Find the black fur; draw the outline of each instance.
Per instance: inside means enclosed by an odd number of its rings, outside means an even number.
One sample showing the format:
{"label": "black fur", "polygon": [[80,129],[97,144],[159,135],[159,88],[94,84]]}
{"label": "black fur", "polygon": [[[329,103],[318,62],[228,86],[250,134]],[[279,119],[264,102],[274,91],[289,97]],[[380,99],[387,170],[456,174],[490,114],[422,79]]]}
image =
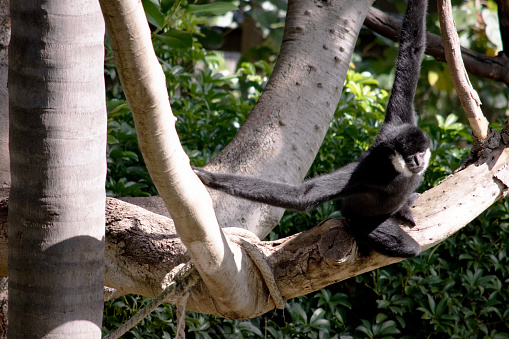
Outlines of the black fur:
{"label": "black fur", "polygon": [[409,257],[417,255],[420,251],[420,245],[403,231],[390,217],[396,217],[407,221],[413,226],[415,222],[410,209],[418,194],[414,191],[420,184],[429,159],[429,139],[417,126],[417,117],[413,104],[425,43],[425,20],[427,0],[409,0],[400,37],[400,45],[395,80],[387,108],[384,122],[374,144],[368,149],[358,162],[350,164],[331,173],[314,178],[297,185],[269,181],[261,179],[232,174],[212,173],[199,168],[194,168],[195,172],[205,184],[233,195],[283,208],[301,211],[307,211],[326,201],[338,198],[345,198],[341,209],[343,216],[348,219],[351,232],[358,242],[367,244],[370,248],[390,256]]}

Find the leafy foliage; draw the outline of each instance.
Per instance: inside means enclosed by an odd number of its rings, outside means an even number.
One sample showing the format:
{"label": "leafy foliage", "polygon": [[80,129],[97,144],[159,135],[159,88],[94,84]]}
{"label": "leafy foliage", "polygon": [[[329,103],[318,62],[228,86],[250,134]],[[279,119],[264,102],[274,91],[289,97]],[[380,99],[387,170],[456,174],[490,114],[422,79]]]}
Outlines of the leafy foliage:
{"label": "leafy foliage", "polygon": [[[509,289],[508,229],[509,202],[500,201],[464,229],[437,246],[414,258],[358,276],[305,296],[289,300],[286,309],[275,311],[247,321],[233,321],[214,316],[186,312],[186,331],[191,338],[425,338],[432,337],[463,338],[509,338]],[[165,72],[174,113],[178,117],[177,128],[184,148],[195,165],[202,166],[227,145],[240,126],[263,89],[272,67],[267,61],[241,64],[232,76],[226,72],[221,54],[204,50],[201,41],[212,18],[201,15],[207,10],[211,14],[223,13],[220,4],[216,8],[188,7],[186,1],[143,1],[153,29],[154,47]],[[356,159],[371,145],[383,120],[388,94],[394,49],[390,48],[379,54],[381,58],[367,62],[368,58],[355,56],[357,71],[349,70],[340,103],[323,144],[309,173],[313,176],[331,171]],[[432,160],[421,189],[432,188],[458,167],[467,154],[471,140],[470,132],[461,121],[455,98],[450,93],[446,83],[440,84],[446,73],[443,65],[426,60],[423,67],[424,99],[416,105],[422,115],[420,126],[432,138]],[[107,48],[106,76],[108,81],[108,172],[107,189],[109,195],[132,196],[149,195],[155,193],[138,148],[132,119]],[[129,332],[125,338],[169,338],[175,336],[176,314],[173,306],[164,304]],[[309,213],[286,212],[279,226],[268,237],[277,238],[300,231],[327,218],[340,216],[338,202],[327,202]],[[456,12],[458,26],[465,39],[471,41],[471,48],[488,50],[493,47],[478,20],[480,11],[469,1],[459,3],[463,11]],[[104,318],[104,333],[109,332],[132,316],[147,301],[145,297],[125,296],[106,303]],[[502,94],[497,84],[473,79],[474,86],[487,97]],[[487,9],[493,11],[493,1],[488,1]],[[489,111],[499,109],[488,102]],[[486,12],[482,16],[493,20]]]}

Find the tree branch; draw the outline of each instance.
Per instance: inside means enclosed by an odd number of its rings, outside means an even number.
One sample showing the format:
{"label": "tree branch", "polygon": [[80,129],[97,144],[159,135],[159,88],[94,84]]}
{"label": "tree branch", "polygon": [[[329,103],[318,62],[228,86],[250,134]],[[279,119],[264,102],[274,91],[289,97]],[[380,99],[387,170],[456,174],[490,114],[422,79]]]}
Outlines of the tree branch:
{"label": "tree branch", "polygon": [[[397,258],[386,257],[374,252],[368,257],[359,256],[352,238],[347,231],[343,219],[332,219],[307,231],[287,238],[274,241],[263,242],[258,245],[265,254],[274,273],[277,284],[284,298],[288,299],[318,290],[328,285],[401,260]],[[488,157],[451,176],[434,188],[422,194],[415,204],[414,214],[418,224],[408,232],[421,244],[423,249],[427,249],[441,242],[459,230],[508,192],[509,182],[509,150],[502,144],[490,152]],[[131,293],[140,289],[147,290],[147,280],[169,247],[166,242],[178,242],[177,238],[168,233],[148,231],[154,225],[149,226],[142,222],[143,231],[148,232],[138,239],[145,244],[132,243],[126,238],[116,238],[115,243],[127,244],[133,249],[156,247],[161,256],[154,257],[150,265],[151,269],[147,271],[146,256],[140,271],[143,278],[132,282]],[[221,314],[211,301],[208,291],[203,283],[199,283],[191,292],[187,309],[205,313]],[[257,292],[256,309],[253,314],[237,314],[238,318],[253,317],[264,313],[274,308],[274,304],[268,294],[266,287],[261,283]],[[126,249],[112,244],[112,234],[107,231],[107,251],[114,249],[118,252],[108,254],[108,267],[115,267],[116,257],[125,258]],[[129,218],[122,217],[124,225],[129,227],[122,231],[117,227],[117,235],[128,234],[129,230],[136,229]],[[185,260],[185,252],[173,252],[171,257]],[[150,239],[144,237],[150,235],[158,240],[153,246]],[[134,253],[128,251],[130,260],[135,259]],[[152,290],[150,296],[157,294],[160,290]],[[160,270],[162,279],[167,268]],[[113,278],[110,283],[118,284]],[[161,286],[161,279],[158,284],[152,286]],[[112,216],[108,220],[118,219]],[[108,231],[114,225],[110,224]],[[163,220],[167,219],[157,216]]]}
{"label": "tree branch", "polygon": [[[461,54],[467,71],[474,75],[499,81],[509,85],[509,59],[506,55],[502,53],[495,57],[491,57],[478,53],[466,48],[461,47]],[[394,18],[375,8],[371,8],[369,13],[366,18],[364,23],[366,27],[381,35],[394,41],[398,41],[400,28],[401,30],[402,21]],[[427,47],[425,53],[432,56],[439,61],[445,62],[445,51],[441,37],[431,33],[427,33]]]}
{"label": "tree branch", "polygon": [[489,123],[483,114],[480,108],[481,102],[477,93],[470,82],[463,63],[461,56],[459,40],[455,24],[452,17],[452,8],[449,0],[438,0],[437,5],[441,31],[445,49],[447,62],[452,81],[471,127],[473,136],[480,141],[484,140],[488,134]]}
{"label": "tree branch", "polygon": [[[285,299],[291,298],[318,290],[328,285],[401,260],[397,258],[386,257],[375,252],[368,256],[362,257],[357,251],[354,241],[347,231],[343,219],[332,219],[305,232],[279,240],[259,243],[273,270],[279,288]],[[408,231],[421,245],[424,250],[436,245],[461,229],[496,201],[507,194],[509,185],[509,150],[500,140],[509,140],[509,135],[502,131],[503,137],[499,134],[494,143],[494,149],[486,150],[487,157],[449,177],[436,187],[422,194],[416,202],[413,212],[417,222],[417,226]],[[191,292],[187,309],[199,312],[219,314],[209,299],[208,292],[200,282]],[[266,287],[262,284],[258,293],[256,314],[243,316],[253,317],[273,309],[274,305],[267,293]],[[146,285],[146,279],[136,283],[134,290]],[[132,244],[131,248],[147,248],[147,245]],[[108,231],[107,244],[112,240]],[[173,238],[167,235],[169,241],[179,241]],[[134,227],[127,219],[124,224]],[[124,251],[120,248],[114,258]],[[161,243],[158,248],[168,248]],[[106,245],[108,249],[118,247]],[[120,243],[127,243],[124,238]],[[147,277],[147,272],[142,276]]]}

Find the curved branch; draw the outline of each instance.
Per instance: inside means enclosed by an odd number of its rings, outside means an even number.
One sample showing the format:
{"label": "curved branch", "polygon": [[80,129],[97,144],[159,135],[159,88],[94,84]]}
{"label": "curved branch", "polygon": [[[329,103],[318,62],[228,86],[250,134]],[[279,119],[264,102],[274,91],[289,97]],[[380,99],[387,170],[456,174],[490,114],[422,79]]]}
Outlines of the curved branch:
{"label": "curved branch", "polygon": [[[361,256],[357,251],[355,243],[347,231],[344,219],[331,219],[305,232],[274,241],[263,242],[256,244],[264,252],[273,271],[278,286],[284,298],[288,299],[312,292],[331,284],[403,259],[386,257],[375,252],[368,256]],[[427,249],[441,242],[462,228],[495,202],[507,194],[509,185],[509,149],[501,142],[499,147],[491,151],[486,158],[449,177],[439,185],[421,195],[415,204],[413,213],[418,224],[408,232],[421,244],[423,249]],[[209,292],[203,283],[199,283],[191,292],[187,309],[204,313],[220,314],[210,299]],[[259,289],[257,295],[256,309],[253,314],[236,314],[238,319],[260,315],[274,308],[274,304],[260,275],[253,275],[253,279],[259,280]],[[144,272],[144,279],[134,282],[133,291],[143,286],[146,291],[148,272]],[[115,256],[107,255],[108,258],[122,257],[122,248]],[[107,245],[113,240],[108,232]],[[132,247],[148,248],[132,244]],[[108,265],[114,266],[114,262],[108,261]],[[109,250],[118,246],[107,246]],[[170,241],[179,241],[173,237]],[[161,291],[152,291],[153,295]],[[160,249],[166,248],[161,243]]]}
{"label": "curved branch", "polygon": [[[461,54],[467,71],[474,75],[495,80],[509,85],[509,59],[506,55],[502,53],[495,57],[491,57],[478,53],[466,48],[461,47]],[[366,18],[364,23],[366,27],[381,35],[394,41],[398,41],[400,28],[401,30],[402,21],[394,18],[383,12],[375,8],[371,8],[369,13]],[[443,45],[442,38],[432,33],[427,33],[427,47],[425,53],[432,56],[439,61],[445,62],[445,51]]]}

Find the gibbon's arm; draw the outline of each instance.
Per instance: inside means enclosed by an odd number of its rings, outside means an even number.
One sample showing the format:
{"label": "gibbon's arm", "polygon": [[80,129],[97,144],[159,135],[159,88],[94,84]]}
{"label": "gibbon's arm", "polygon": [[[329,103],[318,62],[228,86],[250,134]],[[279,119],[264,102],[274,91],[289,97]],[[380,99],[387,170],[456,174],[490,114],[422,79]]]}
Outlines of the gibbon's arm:
{"label": "gibbon's arm", "polygon": [[421,63],[426,45],[426,22],[427,0],[409,0],[403,22],[399,40],[399,51],[394,82],[386,111],[385,124],[400,124],[405,123],[417,125],[417,117],[414,110],[413,105],[417,84],[419,78]]}
{"label": "gibbon's arm", "polygon": [[346,166],[339,169],[329,174],[322,175],[305,181],[303,183],[296,185],[270,181],[258,178],[250,177],[241,175],[209,172],[201,168],[192,167],[194,171],[204,184],[212,188],[220,190],[234,196],[275,206],[304,212],[312,209],[324,202],[340,197],[342,192],[349,180],[352,173],[357,165],[357,163],[351,163]]}

